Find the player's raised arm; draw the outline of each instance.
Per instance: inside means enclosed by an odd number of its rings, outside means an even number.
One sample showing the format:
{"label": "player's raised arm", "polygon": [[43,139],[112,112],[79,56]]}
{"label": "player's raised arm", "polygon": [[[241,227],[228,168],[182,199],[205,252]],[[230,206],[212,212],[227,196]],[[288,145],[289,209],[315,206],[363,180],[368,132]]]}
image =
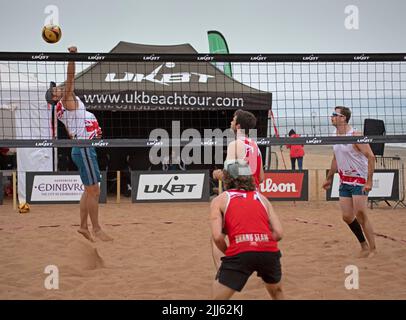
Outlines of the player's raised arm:
{"label": "player's raised arm", "polygon": [[[67,77],[64,89],[64,93],[62,98],[62,102],[65,108],[69,110],[74,110],[78,108],[78,104],[74,93],[74,89],[75,67],[75,61],[70,61],[68,62],[67,71]],[[77,52],[77,48],[73,46],[68,48],[69,52],[71,53],[75,53]]]}

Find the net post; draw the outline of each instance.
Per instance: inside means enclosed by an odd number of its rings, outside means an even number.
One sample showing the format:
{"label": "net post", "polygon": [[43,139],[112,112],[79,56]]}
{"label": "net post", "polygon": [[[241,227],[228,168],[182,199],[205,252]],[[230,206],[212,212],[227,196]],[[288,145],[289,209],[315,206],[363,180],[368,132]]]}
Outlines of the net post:
{"label": "net post", "polygon": [[316,195],[316,201],[318,202],[320,200],[319,187],[319,169],[316,169],[315,172],[315,179]]}

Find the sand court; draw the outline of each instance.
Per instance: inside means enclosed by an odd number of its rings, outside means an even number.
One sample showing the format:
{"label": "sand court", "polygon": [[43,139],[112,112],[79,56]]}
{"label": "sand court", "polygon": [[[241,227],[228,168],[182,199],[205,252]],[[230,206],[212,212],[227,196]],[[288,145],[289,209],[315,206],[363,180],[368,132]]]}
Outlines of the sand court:
{"label": "sand court", "polygon": [[[13,212],[11,202],[6,202],[0,209],[0,299],[210,299],[212,282],[215,272],[210,251],[208,213],[208,203],[134,204],[125,201],[117,205],[112,198],[111,202],[100,207],[101,220],[106,231],[113,237],[115,241],[90,243],[77,233],[78,205],[35,205],[29,214],[21,215]],[[383,205],[370,211],[370,217],[375,227],[378,255],[367,259],[358,258],[359,247],[355,238],[343,221],[336,201],[273,203],[285,230],[285,236],[281,243],[284,287],[287,299],[406,299],[406,209],[393,209]],[[269,299],[260,280],[253,275],[242,292],[237,294],[232,299]],[[59,270],[59,290],[48,290],[43,286],[47,276],[44,272],[46,265],[56,265]],[[359,269],[359,290],[349,290],[345,288],[345,267],[353,264]]]}
{"label": "sand court", "polygon": [[[105,231],[115,239],[111,242],[90,242],[77,232],[79,219],[79,206],[75,204],[69,205],[32,205],[30,213],[21,215],[12,210],[12,199],[6,199],[4,205],[0,205],[0,299],[210,299],[215,270],[211,255],[208,203],[179,203],[133,204],[125,197],[119,205],[112,196],[107,203],[100,205],[100,219]],[[309,202],[272,202],[284,228],[284,238],[280,243],[282,254],[283,283],[287,299],[406,299],[406,209],[399,207],[394,210],[383,202],[368,211],[375,231],[378,254],[369,259],[358,258],[359,246],[356,239],[342,219],[338,203],[324,201],[325,195],[321,189],[321,184],[332,157],[331,146],[315,147],[305,146],[304,168],[309,169]],[[235,294],[232,299],[269,299],[259,278],[254,275],[249,280],[242,293]],[[57,265],[59,272],[59,290],[46,290],[44,283],[48,275],[44,271],[48,265]],[[349,274],[345,272],[347,266],[356,266],[358,271],[359,289],[348,290],[344,285]],[[388,148],[384,151],[387,156],[399,155],[402,159],[406,159],[406,149]],[[319,190],[315,189],[315,170],[319,170]],[[279,169],[283,163],[279,158]],[[284,151],[285,160],[288,154]]]}

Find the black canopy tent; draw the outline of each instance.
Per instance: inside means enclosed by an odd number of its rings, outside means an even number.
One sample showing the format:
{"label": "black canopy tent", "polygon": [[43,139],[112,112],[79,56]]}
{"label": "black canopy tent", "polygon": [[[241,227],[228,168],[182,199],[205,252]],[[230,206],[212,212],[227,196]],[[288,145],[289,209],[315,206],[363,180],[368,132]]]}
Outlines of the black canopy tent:
{"label": "black canopy tent", "polygon": [[[146,54],[143,58],[145,62],[105,62],[102,56],[95,55],[93,65],[79,73],[75,78],[75,92],[85,104],[88,110],[95,114],[103,130],[103,138],[148,138],[151,130],[158,128],[166,129],[171,135],[172,121],[179,121],[181,130],[192,128],[196,129],[203,135],[203,130],[217,128],[224,130],[229,127],[234,112],[238,109],[249,110],[257,116],[257,133],[259,137],[267,137],[267,123],[268,113],[272,103],[272,94],[249,87],[227,76],[205,59],[200,62],[173,62],[161,60],[160,54],[198,54],[190,44],[163,46],[144,45],[125,42],[120,42],[109,52],[113,53]],[[147,169],[151,166],[148,157],[149,147],[120,149],[114,148],[100,148],[97,152],[110,154],[111,165],[108,170],[122,170],[126,165],[126,155],[132,156],[136,165],[136,169]],[[59,136],[64,138],[64,130],[59,130]],[[208,168],[208,166],[197,165],[192,168]]]}

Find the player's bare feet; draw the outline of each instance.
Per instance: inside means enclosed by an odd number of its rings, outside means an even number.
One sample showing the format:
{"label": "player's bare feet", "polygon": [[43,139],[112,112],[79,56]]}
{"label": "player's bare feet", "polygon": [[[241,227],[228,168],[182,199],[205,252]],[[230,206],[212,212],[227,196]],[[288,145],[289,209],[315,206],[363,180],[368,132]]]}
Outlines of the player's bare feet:
{"label": "player's bare feet", "polygon": [[94,240],[89,231],[90,230],[80,228],[76,231],[85,237],[85,238],[91,242],[94,242]]}
{"label": "player's bare feet", "polygon": [[359,256],[360,258],[364,258],[368,257],[368,256],[370,252],[368,244],[365,242],[363,243],[361,243],[361,250]]}
{"label": "player's bare feet", "polygon": [[359,258],[366,258],[368,257],[370,252],[368,251],[370,250],[361,250],[359,253]]}
{"label": "player's bare feet", "polygon": [[377,253],[376,249],[373,249],[369,251],[368,258],[370,258],[374,257]]}
{"label": "player's bare feet", "polygon": [[107,235],[103,230],[100,229],[96,231],[94,229],[93,233],[95,237],[103,241],[113,241],[113,238]]}

